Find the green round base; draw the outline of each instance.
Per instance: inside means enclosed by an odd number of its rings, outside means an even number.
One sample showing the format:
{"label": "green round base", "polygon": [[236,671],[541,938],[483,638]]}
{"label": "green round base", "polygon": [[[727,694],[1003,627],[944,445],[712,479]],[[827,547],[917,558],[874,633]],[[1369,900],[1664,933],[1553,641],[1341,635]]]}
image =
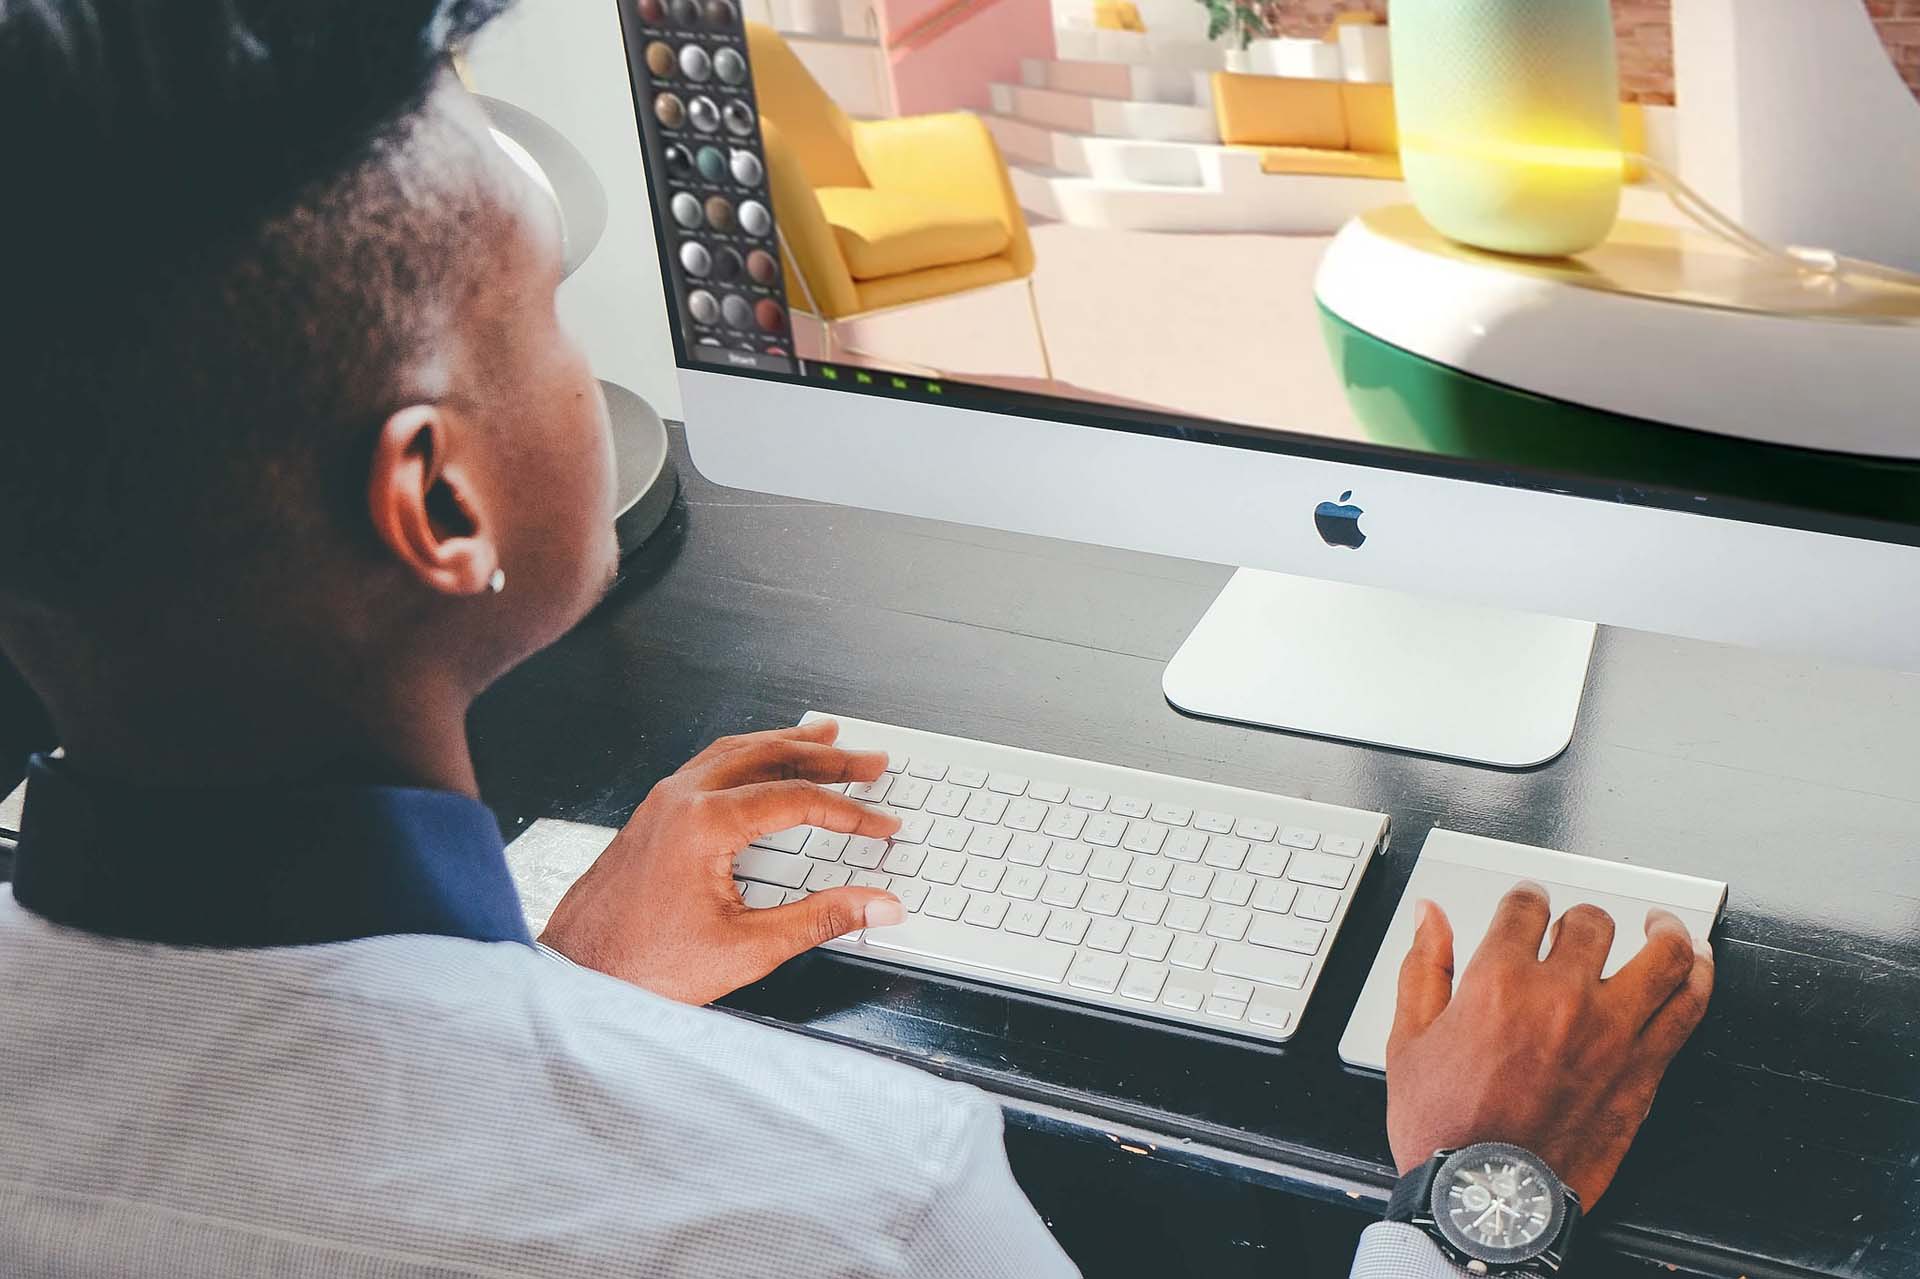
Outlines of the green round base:
{"label": "green round base", "polygon": [[1354,412],[1372,442],[1426,453],[1631,485],[1646,485],[1908,524],[1920,521],[1920,464],[1746,441],[1609,413],[1478,378],[1381,341],[1320,306],[1323,335]]}

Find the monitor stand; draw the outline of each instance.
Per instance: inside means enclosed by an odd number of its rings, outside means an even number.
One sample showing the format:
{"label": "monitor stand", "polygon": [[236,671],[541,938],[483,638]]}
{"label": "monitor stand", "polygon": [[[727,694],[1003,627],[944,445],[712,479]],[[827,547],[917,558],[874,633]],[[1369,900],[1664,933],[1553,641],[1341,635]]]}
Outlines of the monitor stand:
{"label": "monitor stand", "polygon": [[1241,568],[1235,574],[1168,665],[1162,683],[1168,702],[1190,714],[1509,768],[1532,767],[1557,757],[1570,742],[1595,635],[1594,623],[1454,603],[1368,587]]}

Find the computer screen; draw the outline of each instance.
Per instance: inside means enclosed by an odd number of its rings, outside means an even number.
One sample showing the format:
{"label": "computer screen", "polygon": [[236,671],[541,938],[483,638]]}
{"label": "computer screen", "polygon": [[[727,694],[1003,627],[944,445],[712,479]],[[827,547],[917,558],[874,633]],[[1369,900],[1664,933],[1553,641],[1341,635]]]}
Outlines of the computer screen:
{"label": "computer screen", "polygon": [[[1662,3],[1589,3],[1587,28],[1551,32],[1500,28],[1502,6],[1284,0],[1255,6],[1155,0],[619,0],[661,260],[681,367],[1415,471],[1920,544],[1920,287],[1920,78],[1920,36],[1869,9],[1736,0],[1670,20]],[[1597,219],[1595,244],[1480,232],[1534,216],[1552,233],[1580,221],[1574,203]],[[1534,61],[1515,70],[1483,51],[1504,39]],[[1522,169],[1561,185],[1528,190]]]}

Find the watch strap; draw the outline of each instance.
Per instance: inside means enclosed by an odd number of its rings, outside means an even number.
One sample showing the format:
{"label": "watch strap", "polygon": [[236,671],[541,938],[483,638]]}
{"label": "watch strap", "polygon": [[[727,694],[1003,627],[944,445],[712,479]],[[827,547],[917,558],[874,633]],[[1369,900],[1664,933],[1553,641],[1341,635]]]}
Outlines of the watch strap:
{"label": "watch strap", "polygon": [[1412,1223],[1429,1215],[1432,1181],[1440,1165],[1453,1152],[1441,1150],[1424,1163],[1407,1172],[1396,1183],[1389,1199],[1384,1220],[1391,1222]]}

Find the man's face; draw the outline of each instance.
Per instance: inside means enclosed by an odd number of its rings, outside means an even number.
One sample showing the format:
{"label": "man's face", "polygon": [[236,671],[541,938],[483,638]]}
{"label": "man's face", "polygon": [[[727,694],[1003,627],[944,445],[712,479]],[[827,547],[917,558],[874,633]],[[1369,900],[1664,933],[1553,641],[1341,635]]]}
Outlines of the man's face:
{"label": "man's face", "polygon": [[[507,584],[496,602],[513,649],[507,665],[557,639],[598,602],[617,570],[615,470],[611,432],[604,397],[583,352],[559,321],[555,295],[562,275],[562,229],[551,201],[488,138],[487,153],[501,191],[501,234],[471,248],[489,255],[482,285],[464,306],[456,329],[459,397],[478,423],[480,442],[489,452],[484,483]],[[463,112],[484,135],[485,121],[470,99]]]}

